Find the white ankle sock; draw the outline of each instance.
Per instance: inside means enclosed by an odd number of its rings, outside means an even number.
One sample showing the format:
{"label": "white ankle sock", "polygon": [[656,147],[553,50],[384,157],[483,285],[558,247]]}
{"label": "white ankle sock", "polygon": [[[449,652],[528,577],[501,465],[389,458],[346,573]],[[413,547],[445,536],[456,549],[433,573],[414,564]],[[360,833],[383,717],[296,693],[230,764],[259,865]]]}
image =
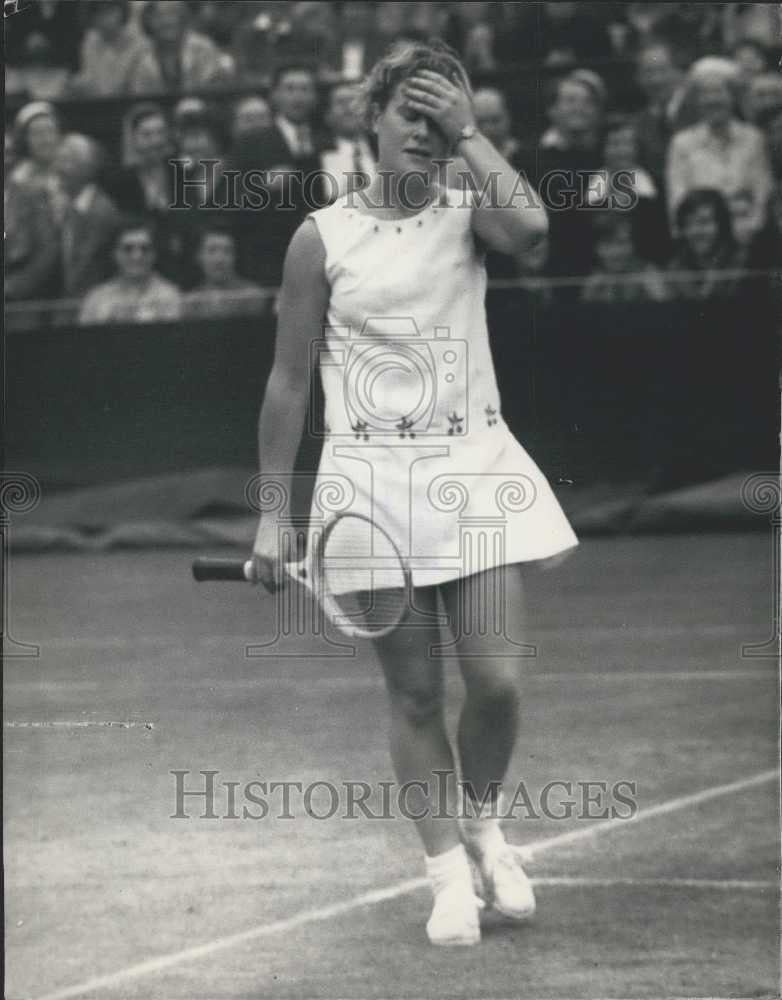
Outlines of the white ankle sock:
{"label": "white ankle sock", "polygon": [[500,822],[497,817],[483,816],[483,817],[463,819],[461,824],[465,839],[479,851],[481,856],[487,859],[495,857],[502,851],[507,843],[500,827]]}
{"label": "white ankle sock", "polygon": [[425,857],[426,872],[431,882],[433,893],[436,896],[446,888],[459,884],[463,885],[468,891],[472,891],[472,876],[466,852],[463,845],[460,844],[438,855]]}

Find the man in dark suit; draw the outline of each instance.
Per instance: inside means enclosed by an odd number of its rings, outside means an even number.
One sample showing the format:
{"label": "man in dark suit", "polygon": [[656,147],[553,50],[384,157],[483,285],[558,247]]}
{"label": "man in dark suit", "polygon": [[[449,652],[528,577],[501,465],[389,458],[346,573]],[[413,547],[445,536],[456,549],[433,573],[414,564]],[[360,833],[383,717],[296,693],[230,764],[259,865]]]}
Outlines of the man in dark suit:
{"label": "man in dark suit", "polygon": [[316,173],[320,168],[319,152],[322,142],[314,133],[313,118],[317,97],[314,71],[306,65],[291,64],[277,68],[271,96],[275,114],[273,127],[237,142],[234,148],[234,166],[241,171],[265,171],[269,174],[267,186],[269,204],[259,212],[243,212],[240,222],[239,242],[240,270],[247,278],[265,285],[278,285],[281,279],[284,255],[291,237],[307,212],[325,205],[322,187]]}
{"label": "man in dark suit", "polygon": [[521,143],[512,133],[512,122],[505,95],[498,89],[490,87],[481,87],[474,92],[474,107],[477,125],[482,134],[489,139],[504,158],[517,170],[521,170],[523,157]]}
{"label": "man in dark suit", "polygon": [[351,190],[367,186],[377,170],[376,159],[365,131],[357,107],[357,84],[340,82],[331,87],[329,94],[325,120],[331,134],[320,154],[320,166],[329,179],[325,182],[327,189],[324,194],[331,202]]}
{"label": "man in dark suit", "polygon": [[681,113],[683,73],[678,69],[671,46],[664,41],[655,40],[648,43],[640,49],[637,59],[638,81],[646,98],[646,106],[636,115],[636,132],[639,144],[639,164],[650,173],[660,189],[664,186],[666,157],[670,140],[674,132],[684,124]]}
{"label": "man in dark suit", "polygon": [[[602,151],[600,143],[606,94],[603,82],[597,74],[588,70],[575,70],[559,80],[552,91],[548,113],[551,125],[543,134],[529,159],[527,174],[549,211],[549,256],[547,269],[553,276],[568,277],[588,274],[591,269],[594,237],[589,221],[586,199],[589,176],[602,168]],[[562,297],[570,296],[572,289],[562,289]]]}
{"label": "man in dark suit", "polygon": [[96,183],[101,163],[101,151],[93,140],[83,135],[72,133],[65,137],[58,151],[55,168],[68,201],[61,232],[61,268],[63,297],[70,299],[81,296],[92,287],[107,278],[110,272],[111,249],[121,221],[120,211]]}

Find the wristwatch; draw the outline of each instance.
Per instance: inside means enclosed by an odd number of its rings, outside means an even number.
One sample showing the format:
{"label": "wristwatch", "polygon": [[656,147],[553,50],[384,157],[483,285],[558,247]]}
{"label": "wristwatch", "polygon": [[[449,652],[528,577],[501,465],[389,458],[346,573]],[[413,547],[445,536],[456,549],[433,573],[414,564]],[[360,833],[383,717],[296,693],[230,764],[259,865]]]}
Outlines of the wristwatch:
{"label": "wristwatch", "polygon": [[467,124],[462,127],[457,136],[455,144],[458,146],[463,140],[467,140],[476,135],[477,129],[475,125],[471,124]]}

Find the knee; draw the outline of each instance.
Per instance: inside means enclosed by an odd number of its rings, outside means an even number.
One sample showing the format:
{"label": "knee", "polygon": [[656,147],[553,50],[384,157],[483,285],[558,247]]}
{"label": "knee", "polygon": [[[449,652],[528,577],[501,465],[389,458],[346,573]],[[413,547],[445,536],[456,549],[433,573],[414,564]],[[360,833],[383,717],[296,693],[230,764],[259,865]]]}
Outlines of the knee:
{"label": "knee", "polygon": [[390,695],[393,713],[404,719],[407,724],[416,728],[425,726],[440,720],[443,714],[443,698],[440,689],[426,687],[406,687],[402,688],[394,688],[390,691]]}
{"label": "knee", "polygon": [[482,671],[480,675],[468,684],[467,696],[474,707],[492,716],[515,716],[519,710],[521,697],[519,670],[514,663],[507,666],[499,666],[489,671]]}

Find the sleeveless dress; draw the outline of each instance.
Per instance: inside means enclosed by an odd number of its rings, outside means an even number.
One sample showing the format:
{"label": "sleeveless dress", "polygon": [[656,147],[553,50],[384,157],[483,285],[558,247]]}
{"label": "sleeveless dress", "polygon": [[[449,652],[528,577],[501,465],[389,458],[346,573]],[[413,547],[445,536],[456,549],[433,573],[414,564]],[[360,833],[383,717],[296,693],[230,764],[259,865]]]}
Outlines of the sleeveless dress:
{"label": "sleeveless dress", "polygon": [[331,292],[323,340],[313,345],[325,396],[325,439],[312,500],[308,551],[313,552],[314,533],[336,512],[357,512],[371,517],[390,534],[409,563],[415,587],[438,584],[506,564],[548,558],[577,545],[577,539],[542,473],[503,421],[485,314],[486,271],[471,228],[472,206],[463,192],[448,190],[415,216],[397,220],[379,220],[351,204],[349,195],[311,214],[325,248],[325,269]]}

